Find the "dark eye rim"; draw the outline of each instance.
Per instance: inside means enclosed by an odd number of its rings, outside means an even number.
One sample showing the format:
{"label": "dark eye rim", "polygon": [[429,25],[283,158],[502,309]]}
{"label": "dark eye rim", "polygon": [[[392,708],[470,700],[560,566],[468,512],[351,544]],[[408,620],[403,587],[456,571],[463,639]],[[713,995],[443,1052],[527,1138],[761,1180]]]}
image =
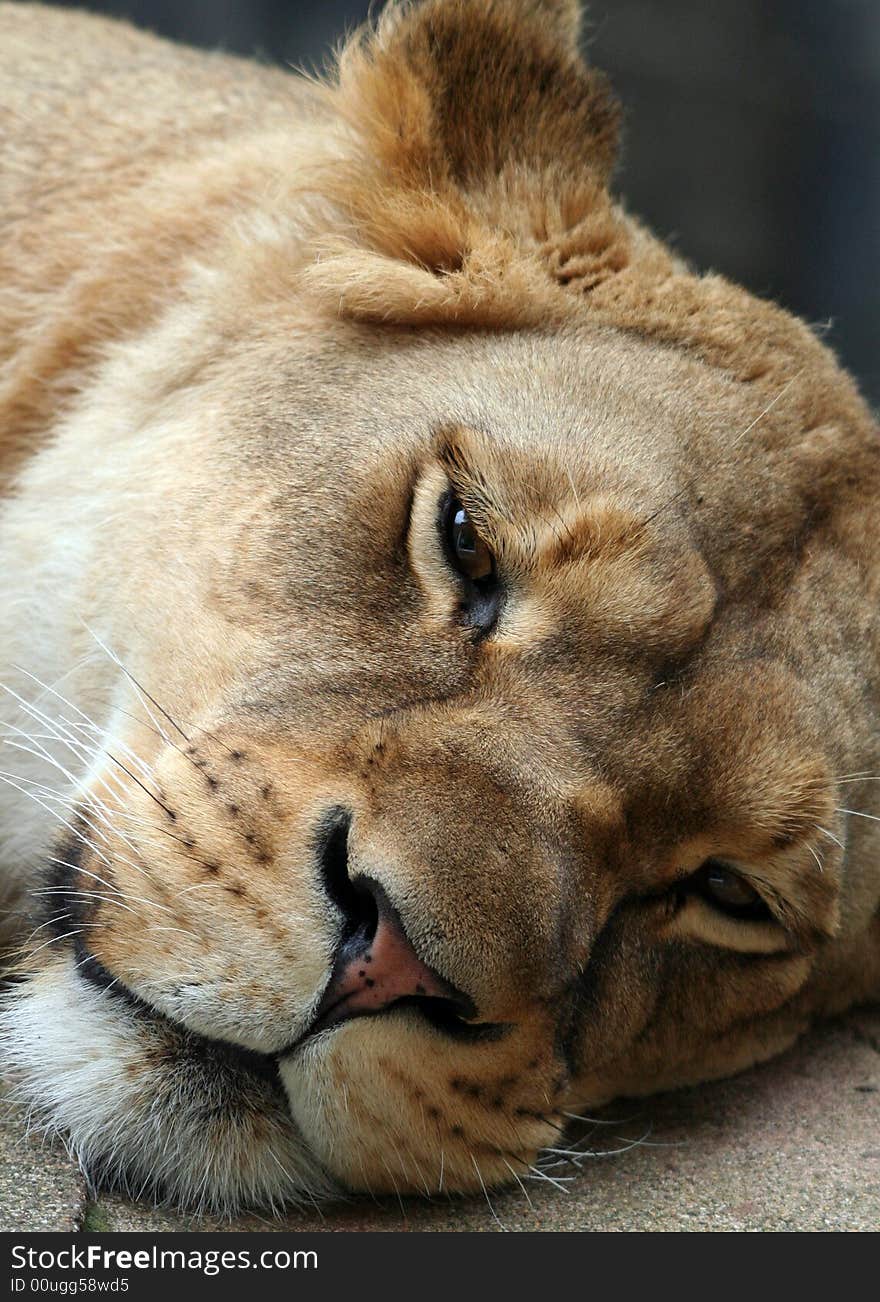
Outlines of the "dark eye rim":
{"label": "dark eye rim", "polygon": [[[736,921],[779,923],[763,896],[749,882],[747,876],[736,863],[718,856],[712,856],[704,861],[696,871],[683,883],[682,888],[685,894],[698,896],[722,915]],[[708,879],[711,873],[720,869],[740,879],[754,892],[754,898],[739,905],[725,903],[712,892]]]}

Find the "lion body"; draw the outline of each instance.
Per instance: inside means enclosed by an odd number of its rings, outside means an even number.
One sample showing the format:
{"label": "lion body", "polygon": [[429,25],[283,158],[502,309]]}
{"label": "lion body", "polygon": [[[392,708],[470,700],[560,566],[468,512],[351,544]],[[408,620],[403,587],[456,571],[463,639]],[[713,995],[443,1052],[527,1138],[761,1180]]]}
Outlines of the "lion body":
{"label": "lion body", "polygon": [[[880,443],[854,384],[806,327],[717,277],[696,277],[610,200],[614,102],[574,50],[575,6],[538,0],[436,0],[386,17],[376,36],[350,46],[335,83],[315,84],[246,62],[176,48],[121,24],[26,4],[0,4],[0,449],[6,739],[14,748],[0,796],[0,869],[10,922],[32,938],[4,1018],[5,1053],[25,1095],[99,1173],[224,1205],[316,1195],[335,1181],[366,1188],[478,1187],[525,1171],[566,1111],[725,1074],[779,1052],[816,1016],[880,994]],[[466,993],[492,1037],[455,1039],[402,1008],[348,1023],[302,1044],[333,962],[339,923],[316,871],[315,829],[335,809],[349,810],[348,876],[380,879],[421,959]],[[498,621],[485,631],[455,588],[436,545],[436,504],[450,481],[492,545],[505,583]],[[679,886],[714,856],[745,866],[773,918],[732,921]],[[495,52],[494,78],[475,79],[488,44]]]}

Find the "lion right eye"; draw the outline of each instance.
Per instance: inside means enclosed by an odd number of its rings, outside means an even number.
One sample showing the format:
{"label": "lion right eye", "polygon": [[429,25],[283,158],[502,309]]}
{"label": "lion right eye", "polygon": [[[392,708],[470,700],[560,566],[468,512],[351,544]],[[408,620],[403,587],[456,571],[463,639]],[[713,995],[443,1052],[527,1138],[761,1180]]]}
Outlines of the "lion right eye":
{"label": "lion right eye", "polygon": [[703,863],[688,883],[689,889],[699,894],[714,906],[731,917],[751,921],[772,920],[772,914],[761,895],[738,870],[736,866],[718,858],[710,858]]}

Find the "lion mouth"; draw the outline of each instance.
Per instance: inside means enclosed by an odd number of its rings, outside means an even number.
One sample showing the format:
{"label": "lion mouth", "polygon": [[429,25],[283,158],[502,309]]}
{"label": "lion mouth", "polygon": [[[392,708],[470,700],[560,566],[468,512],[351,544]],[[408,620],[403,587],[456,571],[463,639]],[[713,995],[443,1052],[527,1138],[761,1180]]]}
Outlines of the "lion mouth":
{"label": "lion mouth", "polygon": [[221,1055],[249,1074],[277,1081],[280,1060],[294,1056],[314,1040],[356,1018],[379,1017],[391,1012],[410,1011],[431,1027],[453,1039],[469,1042],[494,1041],[503,1037],[510,1028],[505,1023],[469,1022],[464,1019],[464,1011],[471,1006],[464,996],[430,995],[416,992],[396,994],[386,1002],[359,1003],[356,991],[345,991],[346,975],[351,956],[347,947],[343,947],[323,995],[308,1025],[297,1037],[276,1051],[262,1052],[221,1037],[210,1036],[192,1029],[145,1000],[105,967],[77,938],[76,957],[78,974],[92,985],[119,998],[136,1015],[167,1026],[186,1038],[190,1049],[202,1048],[206,1057]]}

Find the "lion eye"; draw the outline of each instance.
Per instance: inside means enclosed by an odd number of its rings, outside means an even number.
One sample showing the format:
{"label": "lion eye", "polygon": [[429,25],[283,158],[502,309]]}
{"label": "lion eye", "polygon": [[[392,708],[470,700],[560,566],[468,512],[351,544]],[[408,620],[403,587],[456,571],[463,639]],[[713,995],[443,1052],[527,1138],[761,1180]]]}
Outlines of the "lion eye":
{"label": "lion eye", "polygon": [[718,908],[735,917],[756,920],[772,916],[761,896],[732,865],[720,859],[709,859],[700,868],[692,881],[695,889]]}
{"label": "lion eye", "polygon": [[473,582],[490,578],[494,574],[495,564],[493,554],[479,535],[467,511],[456,497],[450,496],[446,504],[444,514],[444,530],[448,553],[453,564],[460,573]]}

